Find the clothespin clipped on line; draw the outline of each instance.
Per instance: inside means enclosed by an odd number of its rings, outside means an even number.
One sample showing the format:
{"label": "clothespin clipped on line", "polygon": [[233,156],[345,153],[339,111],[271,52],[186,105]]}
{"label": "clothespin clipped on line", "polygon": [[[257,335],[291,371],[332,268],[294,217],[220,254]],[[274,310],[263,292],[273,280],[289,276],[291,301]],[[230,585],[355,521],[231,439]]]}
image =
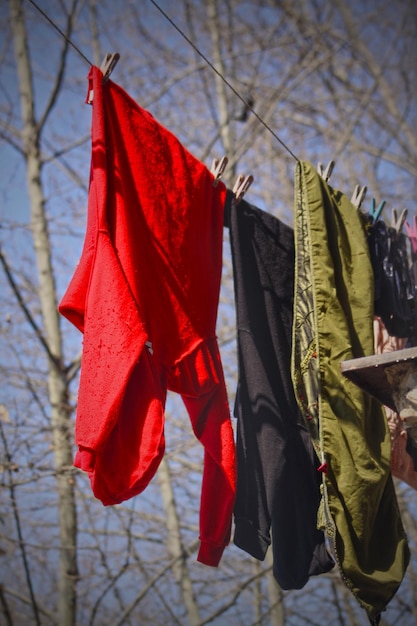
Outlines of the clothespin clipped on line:
{"label": "clothespin clipped on line", "polygon": [[228,163],[228,158],[225,156],[220,159],[214,159],[211,167],[211,171],[214,176],[213,186],[216,187],[223,174]]}
{"label": "clothespin clipped on line", "polygon": [[[113,70],[117,64],[120,58],[120,54],[117,52],[113,53],[107,53],[104,58],[101,64],[100,69],[103,74],[103,83],[105,83],[109,78]],[[92,88],[89,92],[87,102],[88,104],[92,104],[94,95],[94,91]]]}
{"label": "clothespin clipped on line", "polygon": [[335,161],[331,160],[325,169],[323,169],[323,165],[320,161],[319,163],[318,161],[317,170],[319,174],[324,180],[326,182],[329,180],[332,173],[335,165]]}
{"label": "clothespin clipped on line", "polygon": [[417,251],[417,216],[415,215],[414,214],[413,220],[413,224],[412,228],[406,220],[405,225],[405,226],[407,234],[410,240],[413,251],[415,254]]}
{"label": "clothespin clipped on line", "polygon": [[401,234],[400,233],[402,229],[408,213],[408,209],[403,209],[400,215],[398,217],[397,211],[394,207],[392,210],[391,225],[391,227],[395,230],[397,234]]}
{"label": "clothespin clipped on line", "polygon": [[367,187],[365,186],[361,187],[358,185],[356,185],[353,193],[351,199],[352,204],[359,210],[365,198],[367,191]]}
{"label": "clothespin clipped on line", "polygon": [[117,64],[120,58],[120,54],[117,52],[113,53],[107,53],[104,58],[100,68],[103,74],[103,82],[106,82],[109,78],[113,70]]}
{"label": "clothespin clipped on line", "polygon": [[368,214],[368,215],[370,219],[371,217],[372,223],[375,223],[379,218],[386,203],[386,201],[382,200],[378,206],[377,208],[376,206],[376,202],[375,198],[372,198],[371,203],[371,207]]}
{"label": "clothespin clipped on line", "polygon": [[233,190],[235,197],[235,204],[237,205],[243,197],[246,192],[254,181],[254,177],[251,175],[246,176],[239,175],[235,183]]}

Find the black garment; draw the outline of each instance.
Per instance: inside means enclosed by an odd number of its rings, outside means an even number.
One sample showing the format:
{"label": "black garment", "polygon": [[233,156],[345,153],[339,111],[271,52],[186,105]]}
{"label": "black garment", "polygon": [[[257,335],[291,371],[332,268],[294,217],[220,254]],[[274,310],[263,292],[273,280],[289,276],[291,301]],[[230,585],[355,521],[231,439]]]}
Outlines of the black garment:
{"label": "black garment", "polygon": [[241,200],[236,208],[228,195],[225,211],[225,226],[229,226],[234,278],[238,341],[239,378],[235,406],[237,421],[237,494],[234,514],[235,520],[234,544],[259,560],[263,560],[272,539],[274,577],[283,589],[298,589],[303,587],[311,575],[327,572],[335,565],[326,549],[324,534],[316,528],[321,479],[317,468],[319,463],[295,399],[290,372],[294,277],[294,241],[293,230],[271,215]]}
{"label": "black garment", "polygon": [[417,334],[416,311],[417,311],[415,282],[407,248],[407,236],[403,233],[397,233],[395,229],[387,226],[383,220],[379,220],[369,227],[368,242],[372,267],[374,274],[374,284],[375,288],[374,297],[375,314],[381,317],[388,332],[392,336],[406,338],[413,337]]}

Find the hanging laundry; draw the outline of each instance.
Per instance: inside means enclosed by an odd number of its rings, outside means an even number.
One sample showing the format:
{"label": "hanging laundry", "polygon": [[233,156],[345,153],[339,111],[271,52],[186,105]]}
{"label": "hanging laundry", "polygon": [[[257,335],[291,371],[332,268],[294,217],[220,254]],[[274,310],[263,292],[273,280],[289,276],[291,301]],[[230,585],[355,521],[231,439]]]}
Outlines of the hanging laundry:
{"label": "hanging laundry", "polygon": [[174,136],[134,102],[126,92],[110,80],[103,84],[101,71],[94,66],[89,75],[89,94],[93,89],[92,156],[87,229],[81,258],[58,309],[84,334],[75,434],[78,449],[74,465],[89,473],[94,494],[106,505],[119,503],[143,491],[155,473],[164,453],[164,408],[167,388],[181,394],[189,414],[194,432],[204,447],[204,467],[201,496],[199,561],[216,567],[230,538],[235,491],[235,447],[223,373],[215,331],[222,265],[223,211],[227,191],[222,182],[213,187],[213,176],[206,167],[189,153]]}
{"label": "hanging laundry", "polygon": [[[404,223],[409,245],[408,244],[410,261],[410,278],[414,295],[414,308],[417,318],[417,217],[415,214],[412,219],[412,226],[406,219]],[[412,333],[409,334],[407,338],[407,348],[417,346],[417,322],[414,322],[412,329]]]}
{"label": "hanging laundry", "polygon": [[241,200],[237,207],[229,193],[225,212],[225,226],[229,226],[234,282],[237,325],[238,365],[239,375],[235,406],[237,421],[237,493],[234,517],[235,521],[234,544],[259,560],[263,560],[272,538],[273,574],[283,589],[298,589],[303,587],[311,576],[329,571],[334,565],[334,561],[327,551],[323,532],[317,529],[317,513],[320,500],[320,478],[316,468],[319,464],[311,443],[310,436],[296,403],[290,373],[292,317],[294,274],[294,235],[292,229],[271,215]]}
{"label": "hanging laundry", "polygon": [[374,275],[375,302],[374,307],[375,314],[381,318],[389,334],[396,337],[405,338],[417,335],[417,313],[415,284],[411,270],[409,253],[406,235],[392,226],[387,226],[383,220],[379,219],[367,228],[370,257]]}
{"label": "hanging laundry", "polygon": [[[342,376],[340,361],[373,354],[373,276],[363,218],[347,197],[327,184],[309,162],[298,162],[295,176],[295,287],[292,372],[296,396],[310,430],[315,448],[322,463],[323,489],[322,518],[344,581],[365,610],[372,624],[378,623],[380,615],[400,586],[409,561],[409,550],[400,515],[390,469],[390,435],[381,404]],[[312,390],[317,390],[316,399],[312,395]]]}
{"label": "hanging laundry", "polygon": [[[389,382],[392,389],[392,397],[401,419],[407,432],[411,438],[417,441],[417,369],[415,361],[387,365],[385,369],[386,378]],[[415,347],[410,349],[415,351]]]}
{"label": "hanging laundry", "polygon": [[[397,411],[390,407],[384,406],[390,432],[391,440],[391,455],[390,464],[392,475],[405,482],[410,486],[417,490],[417,445],[408,434],[403,421]],[[374,319],[374,342],[375,354],[381,354],[405,349],[406,339],[390,336],[387,331],[381,318],[376,316]]]}

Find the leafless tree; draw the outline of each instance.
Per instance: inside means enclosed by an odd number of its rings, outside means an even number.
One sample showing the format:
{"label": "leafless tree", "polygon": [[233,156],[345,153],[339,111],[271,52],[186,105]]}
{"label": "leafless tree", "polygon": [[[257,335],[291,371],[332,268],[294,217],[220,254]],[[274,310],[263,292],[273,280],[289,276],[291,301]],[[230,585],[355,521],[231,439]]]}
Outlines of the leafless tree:
{"label": "leafless tree", "polygon": [[[368,195],[413,213],[417,189],[416,96],[417,9],[414,0],[322,3],[310,0],[295,3],[290,0],[185,0],[175,3],[150,1],[113,3],[106,0],[46,0],[37,4],[63,32],[59,34],[30,0],[11,0],[0,7],[0,136],[3,156],[0,243],[2,306],[0,313],[0,380],[1,536],[0,621],[6,624],[83,625],[190,624],[296,626],[300,624],[367,624],[365,617],[336,572],[311,580],[302,591],[282,591],[272,576],[272,553],[260,564],[231,544],[226,550],[219,568],[208,568],[196,563],[202,450],[194,436],[181,400],[173,394],[168,396],[166,416],[167,453],[156,477],[142,495],[116,507],[103,507],[92,495],[87,477],[73,468],[73,426],[82,338],[57,312],[57,305],[79,257],[83,240],[88,189],[90,108],[85,104],[87,60],[99,64],[106,51],[119,51],[122,57],[112,77],[206,164],[226,154],[229,160],[224,179],[232,187],[238,174],[253,174],[255,179],[247,199],[291,224],[295,159],[337,163],[331,181],[348,194],[357,183],[368,186]],[[416,618],[416,510],[413,490],[397,482],[397,492],[413,555],[404,583],[380,623],[406,625]],[[228,236],[225,229],[223,282],[218,317],[218,335],[232,408],[236,389],[235,317]]]}

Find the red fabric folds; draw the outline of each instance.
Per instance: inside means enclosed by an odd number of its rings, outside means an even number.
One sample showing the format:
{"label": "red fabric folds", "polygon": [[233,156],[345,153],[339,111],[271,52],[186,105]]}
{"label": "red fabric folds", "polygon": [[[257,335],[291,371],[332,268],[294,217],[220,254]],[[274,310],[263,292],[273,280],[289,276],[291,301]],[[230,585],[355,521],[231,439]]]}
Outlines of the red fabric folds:
{"label": "red fabric folds", "polygon": [[213,187],[213,174],[182,146],[178,139],[135,103],[125,91],[111,81],[103,84],[101,71],[94,66],[89,73],[89,90],[93,88],[92,153],[87,227],[81,258],[58,309],[84,334],[75,436],[78,449],[74,465],[88,472],[94,494],[106,505],[119,503],[143,491],[155,473],[164,453],[164,411],[167,388],[182,394],[195,434],[204,447],[204,466],[200,512],[200,549],[198,560],[216,567],[229,540],[235,492],[235,449],[223,372],[215,332],[222,263],[223,209],[227,191],[222,183]]}

